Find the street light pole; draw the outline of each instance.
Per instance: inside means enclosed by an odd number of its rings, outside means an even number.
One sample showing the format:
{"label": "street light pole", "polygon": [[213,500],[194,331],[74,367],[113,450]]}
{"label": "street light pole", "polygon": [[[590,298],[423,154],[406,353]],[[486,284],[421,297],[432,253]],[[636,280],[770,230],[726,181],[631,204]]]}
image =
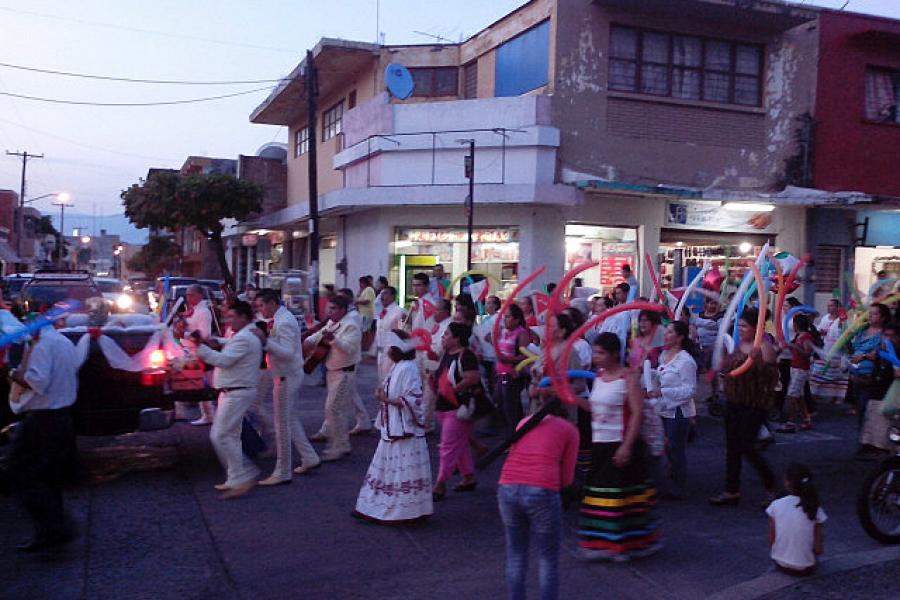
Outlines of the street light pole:
{"label": "street light pole", "polygon": [[60,225],[59,236],[57,242],[58,262],[61,268],[63,264],[63,251],[65,243],[64,240],[65,235],[64,220],[64,212],[66,207],[75,207],[71,204],[67,204],[64,199],[60,198],[61,201],[57,203],[52,203],[53,206],[60,206]]}
{"label": "street light pole", "polygon": [[469,148],[469,154],[465,159],[465,172],[468,179],[468,196],[466,205],[467,219],[467,270],[472,270],[473,264],[472,260],[473,250],[474,201],[474,175],[475,153],[475,139],[468,140]]}
{"label": "street light pole", "polygon": [[16,233],[16,244],[17,252],[16,273],[21,272],[22,263],[21,262],[21,241],[23,230],[23,214],[25,202],[26,176],[27,163],[29,159],[44,158],[43,154],[37,155],[26,152],[12,152],[6,151],[6,155],[22,157],[22,165],[20,186],[19,205],[16,217],[15,227]]}
{"label": "street light pole", "polygon": [[316,132],[317,122],[316,118],[317,106],[317,71],[315,67],[312,51],[308,50],[306,54],[305,79],[307,97],[306,97],[308,120],[308,143],[309,147],[307,155],[308,165],[308,180],[309,214],[311,229],[309,238],[310,288],[313,314],[319,319],[323,318],[319,313],[319,239],[319,227],[317,173],[317,139]]}

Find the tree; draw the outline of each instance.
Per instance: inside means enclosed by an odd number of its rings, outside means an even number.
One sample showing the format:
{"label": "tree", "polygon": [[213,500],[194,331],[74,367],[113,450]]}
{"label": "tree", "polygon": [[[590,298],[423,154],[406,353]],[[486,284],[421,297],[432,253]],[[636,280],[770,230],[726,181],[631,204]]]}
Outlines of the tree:
{"label": "tree", "polygon": [[244,220],[250,215],[262,209],[263,188],[258,184],[238,179],[229,175],[216,174],[183,176],[176,172],[161,170],[139,184],[135,184],[121,194],[126,215],[137,228],[172,229],[193,227],[206,235],[218,260],[223,280],[234,289],[234,279],[227,265],[222,237],[224,219]]}
{"label": "tree", "polygon": [[127,265],[130,270],[141,272],[154,279],[160,276],[167,270],[174,270],[180,255],[180,248],[173,240],[171,236],[161,235],[151,235],[145,245],[133,256],[128,260]]}

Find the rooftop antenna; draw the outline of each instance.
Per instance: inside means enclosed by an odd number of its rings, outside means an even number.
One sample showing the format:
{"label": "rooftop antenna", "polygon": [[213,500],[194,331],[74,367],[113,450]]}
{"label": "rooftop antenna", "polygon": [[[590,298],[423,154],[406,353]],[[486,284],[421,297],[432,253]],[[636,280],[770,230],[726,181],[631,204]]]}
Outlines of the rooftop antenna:
{"label": "rooftop antenna", "polygon": [[442,36],[416,30],[413,30],[412,32],[419,35],[431,38],[439,42],[449,43],[454,44],[453,40],[451,40]]}

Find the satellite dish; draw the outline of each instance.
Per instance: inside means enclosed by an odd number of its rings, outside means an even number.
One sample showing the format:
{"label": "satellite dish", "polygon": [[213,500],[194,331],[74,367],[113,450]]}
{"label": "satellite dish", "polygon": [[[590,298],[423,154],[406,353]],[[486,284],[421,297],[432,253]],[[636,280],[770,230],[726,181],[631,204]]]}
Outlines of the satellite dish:
{"label": "satellite dish", "polygon": [[397,63],[389,63],[385,69],[384,76],[384,81],[389,92],[395,97],[399,99],[404,100],[411,96],[414,88],[414,81],[408,69],[401,64]]}

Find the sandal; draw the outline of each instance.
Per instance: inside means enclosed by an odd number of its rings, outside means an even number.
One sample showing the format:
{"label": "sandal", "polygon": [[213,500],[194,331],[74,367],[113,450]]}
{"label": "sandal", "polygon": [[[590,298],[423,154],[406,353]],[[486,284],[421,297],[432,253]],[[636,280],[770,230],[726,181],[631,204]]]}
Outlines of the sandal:
{"label": "sandal", "polygon": [[740,494],[733,494],[724,492],[716,496],[709,498],[709,504],[713,506],[737,506],[740,501]]}

